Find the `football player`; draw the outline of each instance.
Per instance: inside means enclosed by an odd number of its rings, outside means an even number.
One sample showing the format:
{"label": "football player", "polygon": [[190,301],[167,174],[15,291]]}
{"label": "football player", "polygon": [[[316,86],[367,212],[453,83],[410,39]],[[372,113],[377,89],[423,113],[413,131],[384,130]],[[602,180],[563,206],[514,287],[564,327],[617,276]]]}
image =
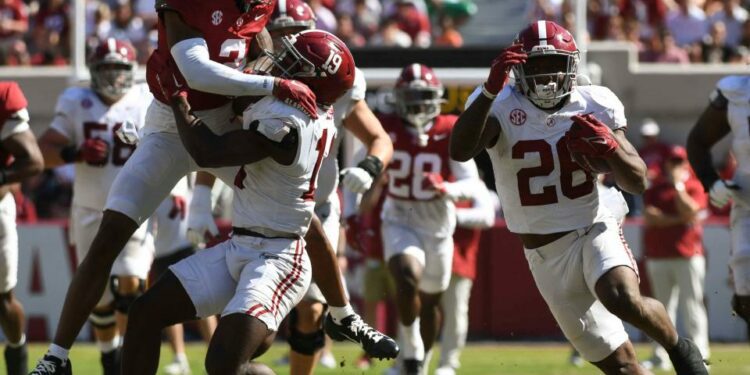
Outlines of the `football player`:
{"label": "football player", "polygon": [[[65,90],[58,99],[53,120],[39,141],[47,169],[70,163],[76,165],[71,212],[71,242],[75,245],[78,261],[83,260],[100,225],[107,195],[116,176],[135,149],[134,145],[123,142],[115,133],[121,127],[138,129],[142,127],[151,98],[147,85],[133,83],[136,66],[136,51],[128,41],[111,38],[101,41],[89,58],[88,65],[91,76],[91,87],[72,87]],[[146,280],[153,258],[153,242],[144,222],[129,238],[123,250],[113,263],[109,286],[100,297],[89,318],[99,350],[104,374],[119,374],[119,361],[120,333],[124,333],[129,305],[145,290]]]}
{"label": "football player", "polygon": [[16,230],[16,203],[10,190],[12,185],[41,172],[43,168],[43,158],[29,124],[28,103],[17,82],[0,81],[0,157],[2,161],[0,168],[0,326],[7,339],[4,355],[7,374],[12,375],[26,374],[28,358],[24,329],[25,319],[23,307],[15,297],[13,290],[17,284],[18,258],[18,238]]}
{"label": "football player", "polygon": [[474,161],[458,162],[451,160],[448,153],[448,141],[456,116],[440,114],[444,88],[432,69],[422,64],[412,64],[403,68],[396,82],[394,91],[396,110],[395,114],[379,116],[380,120],[394,144],[393,158],[386,170],[389,176],[382,216],[382,232],[384,256],[396,285],[396,304],[399,312],[400,332],[403,348],[403,370],[408,374],[419,374],[427,352],[431,349],[439,330],[437,315],[441,296],[449,285],[454,246],[452,236],[456,225],[455,200],[471,197],[472,189],[480,182]]}
{"label": "football player", "polygon": [[[301,300],[310,283],[312,271],[302,240],[313,218],[314,196],[321,163],[330,151],[335,135],[331,105],[352,86],[354,79],[354,62],[347,48],[338,38],[326,32],[311,30],[283,39],[284,47],[273,59],[282,76],[299,79],[315,90],[319,104],[317,120],[271,96],[264,98],[244,111],[242,129],[216,136],[200,119],[193,116],[183,91],[172,84],[173,76],[160,79],[171,100],[181,139],[193,158],[200,166],[218,168],[215,172],[221,179],[234,181],[233,234],[231,239],[176,263],[133,308],[131,323],[125,342],[123,369],[124,374],[154,374],[158,363],[160,331],[164,326],[201,316],[222,313],[221,318],[207,353],[206,366],[208,374],[235,374],[247,360],[263,353],[285,315]],[[381,350],[398,350],[389,338],[378,335],[377,342]]]}
{"label": "football player", "polygon": [[[730,225],[731,231],[731,255],[729,263],[734,287],[732,306],[736,314],[748,324],[748,333],[750,333],[750,241],[750,173],[750,134],[748,134],[748,118],[750,118],[750,76],[728,76],[719,81],[710,96],[708,105],[689,134],[687,144],[689,162],[709,195],[711,204],[716,207],[723,207],[732,198]],[[737,162],[737,168],[732,180],[722,180],[714,167],[711,152],[711,148],[724,137],[731,134],[732,140],[732,152]]]}
{"label": "football player", "polygon": [[[288,79],[243,73],[246,56],[257,56],[270,40],[263,29],[273,9],[274,0],[222,0],[209,2],[193,0],[164,0],[155,4],[159,14],[158,33],[158,47],[148,60],[147,81],[155,98],[148,110],[143,139],[115,181],[108,197],[100,226],[85,259],[80,264],[69,287],[53,343],[36,367],[36,374],[64,374],[70,372],[68,353],[87,316],[98,301],[106,286],[112,264],[132,234],[150,216],[180,178],[192,171],[201,169],[189,155],[176,132],[175,121],[167,99],[163,97],[157,79],[162,68],[175,65],[184,75],[189,86],[192,110],[219,134],[237,127],[229,121],[235,116],[228,96],[271,95],[316,117],[314,94],[302,83]],[[315,257],[316,279],[330,295],[325,295],[332,305],[331,313],[341,329],[349,332],[351,338],[368,347],[374,344],[369,336],[360,334],[359,318],[348,303],[340,282],[333,252],[323,235],[315,227],[307,235],[311,249],[320,249],[320,255]]]}
{"label": "football player", "polygon": [[[575,86],[579,52],[572,35],[554,22],[540,21],[533,23],[519,33],[515,43],[506,49],[493,61],[487,81],[474,92],[467,110],[460,116],[451,138],[451,157],[458,160],[469,160],[486,148],[492,161],[499,196],[509,230],[519,234],[537,286],[564,334],[582,356],[608,374],[643,374],[621,320],[627,321],[642,330],[666,349],[678,374],[708,374],[700,352],[692,341],[679,337],[663,306],[655,299],[640,296],[637,265],[625,241],[617,218],[612,209],[601,203],[593,170],[582,169],[596,164],[597,171],[609,167],[619,188],[634,194],[642,194],[646,184],[646,166],[625,136],[626,123],[623,105],[609,89],[599,86]],[[511,68],[516,79],[516,85],[507,85]],[[579,165],[574,159],[588,161]]]}
{"label": "football player", "polygon": [[[384,165],[390,161],[393,150],[390,139],[365,101],[366,83],[362,71],[355,68],[355,73],[353,87],[334,103],[334,123],[338,134],[330,154],[337,155],[341,142],[344,138],[343,129],[351,131],[364,145],[367,150],[367,157],[355,167],[342,170],[343,184],[353,191],[359,193],[366,191],[372,183],[373,179],[381,173]],[[290,335],[288,339],[291,348],[290,361],[290,371],[294,374],[312,374],[325,343],[325,335],[323,331],[323,318],[325,298],[314,282],[304,298],[291,313]],[[315,195],[315,212],[321,221],[326,235],[334,247],[338,248],[340,229],[340,204],[337,189],[339,170],[337,157],[325,158],[321,166],[318,186]],[[301,0],[283,0],[278,1],[267,27],[276,47],[282,46],[281,38],[301,31],[313,29],[315,25],[315,17],[311,8]]]}

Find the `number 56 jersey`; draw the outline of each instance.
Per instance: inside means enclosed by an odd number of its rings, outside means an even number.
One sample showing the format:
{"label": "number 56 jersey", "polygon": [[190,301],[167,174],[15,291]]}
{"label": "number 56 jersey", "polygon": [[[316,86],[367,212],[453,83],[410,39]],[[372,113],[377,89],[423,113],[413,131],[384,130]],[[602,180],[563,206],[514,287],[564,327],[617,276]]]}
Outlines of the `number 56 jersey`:
{"label": "number 56 jersey", "polygon": [[[572,90],[568,102],[559,110],[549,113],[534,106],[525,96],[509,85],[498,96],[491,105],[490,114],[498,120],[502,129],[497,143],[487,150],[492,162],[499,197],[504,210],[508,227],[511,232],[543,234],[567,231],[587,226],[607,215],[613,216],[605,206],[600,204],[594,175],[587,173],[572,159],[562,138],[572,124],[571,115],[591,113],[613,130],[626,127],[623,105],[610,89],[600,86],[579,86]],[[468,102],[472,101],[478,94],[476,90]]]}
{"label": "number 56 jersey", "polygon": [[66,89],[60,96],[56,105],[54,117],[50,127],[69,139],[69,144],[78,147],[87,139],[100,138],[109,145],[109,155],[102,164],[90,164],[82,161],[75,163],[75,172],[73,205],[99,210],[104,209],[108,193],[115,178],[136,147],[123,143],[115,134],[116,129],[128,120],[139,129],[143,126],[146,112],[152,100],[147,85],[139,84],[133,86],[120,100],[110,106],[102,102],[94,91],[89,88],[73,87]]}

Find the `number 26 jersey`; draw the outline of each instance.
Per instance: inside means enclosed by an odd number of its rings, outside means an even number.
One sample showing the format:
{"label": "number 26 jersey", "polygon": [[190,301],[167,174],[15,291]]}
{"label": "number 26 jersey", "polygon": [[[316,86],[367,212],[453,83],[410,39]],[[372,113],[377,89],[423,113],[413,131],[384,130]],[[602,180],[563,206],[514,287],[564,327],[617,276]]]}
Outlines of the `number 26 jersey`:
{"label": "number 26 jersey", "polygon": [[[567,231],[588,226],[607,213],[606,207],[600,204],[594,175],[587,173],[572,159],[562,138],[572,124],[571,115],[591,113],[613,130],[626,127],[626,122],[623,105],[610,89],[600,86],[578,86],[573,89],[568,102],[559,110],[549,113],[534,106],[525,96],[509,85],[498,96],[492,104],[489,114],[498,120],[502,129],[497,143],[487,150],[492,162],[497,189],[510,232],[543,234]],[[478,95],[476,90],[468,102]]]}

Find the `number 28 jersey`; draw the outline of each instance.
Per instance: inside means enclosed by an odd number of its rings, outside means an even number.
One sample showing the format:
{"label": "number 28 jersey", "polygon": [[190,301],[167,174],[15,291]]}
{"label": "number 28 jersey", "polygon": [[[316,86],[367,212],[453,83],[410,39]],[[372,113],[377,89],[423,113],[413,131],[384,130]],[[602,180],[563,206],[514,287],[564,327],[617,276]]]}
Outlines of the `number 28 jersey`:
{"label": "number 28 jersey", "polygon": [[[623,105],[610,89],[600,86],[578,86],[571,93],[568,103],[554,113],[549,113],[534,106],[525,96],[509,84],[492,103],[490,114],[500,122],[501,130],[497,143],[487,150],[492,162],[498,193],[509,230],[515,233],[529,233],[542,234],[560,232],[581,228],[589,225],[608,213],[607,208],[600,204],[594,175],[585,172],[571,157],[562,139],[572,124],[571,115],[591,113],[613,130],[626,127]],[[470,101],[479,93],[475,91]]]}
{"label": "number 28 jersey", "polygon": [[109,145],[109,155],[102,164],[90,164],[84,161],[75,163],[75,172],[73,204],[80,206],[98,210],[104,209],[108,193],[115,177],[135,149],[134,145],[125,144],[115,134],[115,130],[126,121],[130,121],[139,129],[143,126],[147,109],[152,101],[147,85],[139,84],[134,86],[118,101],[109,107],[102,102],[94,91],[89,88],[73,87],[66,89],[60,96],[56,105],[55,114],[50,127],[69,139],[69,144],[78,147],[87,139],[100,138]]}

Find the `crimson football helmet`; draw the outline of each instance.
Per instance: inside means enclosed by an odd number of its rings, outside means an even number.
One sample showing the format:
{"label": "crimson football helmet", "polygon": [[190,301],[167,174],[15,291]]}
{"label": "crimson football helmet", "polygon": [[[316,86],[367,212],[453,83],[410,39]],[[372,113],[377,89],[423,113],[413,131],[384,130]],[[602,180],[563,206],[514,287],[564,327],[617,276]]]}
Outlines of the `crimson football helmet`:
{"label": "crimson football helmet", "polygon": [[269,15],[273,10],[276,0],[236,0],[237,6],[241,9],[243,13],[253,13],[258,19],[262,14]]}
{"label": "crimson football helmet", "polygon": [[277,33],[288,34],[295,33],[300,31],[314,29],[316,21],[315,14],[308,4],[300,0],[278,0],[272,14],[269,22],[266,26],[267,30],[272,33],[277,32]]}
{"label": "crimson football helmet", "polygon": [[340,97],[353,86],[355,71],[355,64],[351,53],[343,41],[331,33],[320,30],[307,30],[296,34],[285,36],[281,39],[281,47],[278,53],[264,51],[271,56],[280,77],[299,81],[306,84],[316,95],[317,103],[327,106],[331,105]]}
{"label": "crimson football helmet", "polygon": [[417,128],[421,133],[424,126],[440,114],[443,101],[444,86],[431,68],[425,65],[414,63],[403,68],[396,82],[394,90],[394,95],[396,110],[399,115],[411,125]]}
{"label": "crimson football helmet", "polygon": [[89,56],[88,65],[91,77],[91,87],[96,93],[109,100],[116,101],[126,94],[133,85],[135,71],[137,67],[136,56],[136,52],[133,46],[128,41],[112,38],[102,40]]}
{"label": "crimson football helmet", "polygon": [[556,107],[569,95],[575,84],[579,59],[579,51],[571,33],[561,26],[553,22],[543,20],[532,23],[518,34],[515,42],[523,45],[522,49],[528,56],[526,63],[515,65],[513,70],[519,90],[525,95],[538,107],[544,109],[550,109]]}

